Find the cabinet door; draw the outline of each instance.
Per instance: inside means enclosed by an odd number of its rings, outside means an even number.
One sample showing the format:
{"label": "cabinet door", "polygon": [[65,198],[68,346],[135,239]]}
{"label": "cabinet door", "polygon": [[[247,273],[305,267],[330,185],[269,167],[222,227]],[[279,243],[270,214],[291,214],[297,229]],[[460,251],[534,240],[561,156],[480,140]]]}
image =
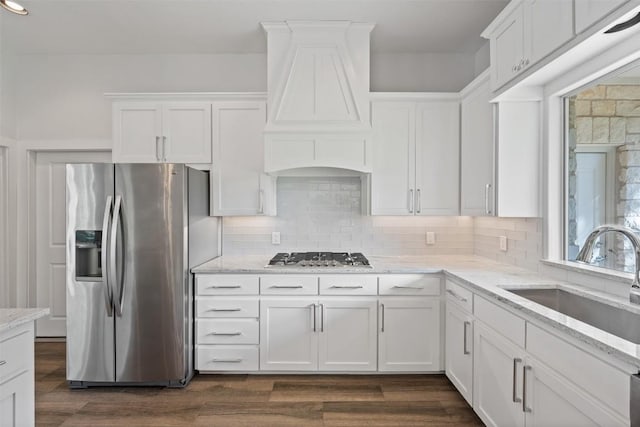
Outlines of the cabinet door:
{"label": "cabinet door", "polygon": [[113,103],[113,150],[112,155],[114,163],[153,163],[162,161],[162,107],[156,103],[135,102],[137,103]]}
{"label": "cabinet door", "polygon": [[372,103],[372,123],[374,132],[373,155],[373,172],[371,178],[371,215],[413,215],[414,211],[415,181],[415,103],[409,102],[397,102],[381,101]]}
{"label": "cabinet door", "polygon": [[493,106],[489,101],[491,92],[489,79],[485,77],[473,90],[466,94],[462,100],[461,107],[461,214],[469,216],[480,216],[493,215],[494,211],[493,205],[495,184],[494,183],[494,161]]}
{"label": "cabinet door", "polygon": [[445,332],[445,373],[457,389],[469,404],[472,405],[473,361],[473,324],[471,315],[465,313],[451,304],[447,302],[446,307]]}
{"label": "cabinet door", "polygon": [[314,371],[318,369],[318,342],[317,331],[319,327],[317,316],[317,304],[315,299],[276,299],[262,298],[260,306],[260,370],[277,371]]}
{"label": "cabinet door", "polygon": [[518,74],[520,72],[516,68],[524,58],[524,33],[523,6],[520,5],[506,18],[502,25],[500,25],[491,41],[492,59],[492,79],[493,89],[495,90],[502,86]]}
{"label": "cabinet door", "polygon": [[475,411],[486,425],[495,427],[504,426],[518,427],[524,425],[525,418],[522,408],[522,371],[524,364],[524,351],[481,322],[475,321],[474,328],[473,406]]}
{"label": "cabinet door", "polygon": [[380,299],[379,328],[379,371],[396,371],[425,372],[441,370],[440,357],[440,298],[399,298],[389,297]]}
{"label": "cabinet door", "polygon": [[162,116],[163,138],[163,161],[171,163],[211,163],[211,107],[210,103],[192,102],[164,103]]}
{"label": "cabinet door", "polygon": [[377,299],[347,298],[338,299],[320,299],[319,356],[319,370],[324,371],[375,371],[377,367]]}
{"label": "cabinet door", "polygon": [[573,37],[573,0],[528,0],[525,4],[526,33],[525,42],[526,59],[532,64],[546,56],[569,40]]}
{"label": "cabinet door", "polygon": [[623,426],[628,425],[628,421],[615,414],[569,381],[556,373],[544,364],[532,358],[527,358],[524,374],[526,377],[526,392],[524,396],[523,409],[526,415],[526,427],[547,426],[578,426],[583,427],[594,426]]}
{"label": "cabinet door", "polygon": [[460,132],[459,128],[460,108],[458,101],[419,102],[416,109],[416,170],[415,211],[416,215],[459,215],[459,164]]}
{"label": "cabinet door", "polygon": [[26,371],[19,375],[4,383],[0,384],[0,426],[34,426],[34,420],[35,411],[34,400],[34,377],[32,369],[31,371]]}
{"label": "cabinet door", "polygon": [[629,0],[580,0],[575,2],[575,30],[576,34],[579,34],[595,23],[601,18],[611,12],[619,6],[627,2]]}
{"label": "cabinet door", "polygon": [[212,210],[214,216],[245,215],[258,215],[267,213],[268,209],[266,205],[271,199],[271,190],[262,184],[264,167],[264,151],[263,130],[265,125],[266,109],[265,102],[217,102],[213,104],[213,144],[214,156],[211,175],[212,181]]}

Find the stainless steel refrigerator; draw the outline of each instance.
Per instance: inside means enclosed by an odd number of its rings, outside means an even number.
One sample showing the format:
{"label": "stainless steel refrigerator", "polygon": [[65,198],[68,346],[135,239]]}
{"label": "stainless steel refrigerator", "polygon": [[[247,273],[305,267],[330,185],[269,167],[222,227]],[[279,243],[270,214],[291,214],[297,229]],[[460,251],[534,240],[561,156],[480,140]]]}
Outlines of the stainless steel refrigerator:
{"label": "stainless steel refrigerator", "polygon": [[176,386],[185,386],[193,375],[193,289],[190,268],[218,255],[218,219],[209,216],[209,174],[178,164],[68,164],[66,170],[67,234],[67,380],[70,387],[141,384]]}

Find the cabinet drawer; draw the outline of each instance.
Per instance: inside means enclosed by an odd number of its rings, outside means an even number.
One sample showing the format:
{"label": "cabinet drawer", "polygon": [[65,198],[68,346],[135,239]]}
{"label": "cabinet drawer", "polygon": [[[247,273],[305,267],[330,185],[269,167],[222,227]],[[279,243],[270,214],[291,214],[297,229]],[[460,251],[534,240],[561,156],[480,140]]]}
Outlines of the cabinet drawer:
{"label": "cabinet drawer", "polygon": [[268,276],[261,276],[260,281],[260,293],[267,295],[318,295],[318,276],[288,275],[270,275]]}
{"label": "cabinet drawer", "polygon": [[196,317],[201,318],[255,318],[259,317],[259,299],[252,297],[245,298],[223,297],[196,297]]}
{"label": "cabinet drawer", "polygon": [[449,280],[446,280],[446,293],[447,303],[451,302],[455,304],[467,312],[472,314],[473,308],[473,296],[472,292],[465,288]]}
{"label": "cabinet drawer", "polygon": [[379,276],[379,295],[424,295],[435,296],[440,295],[441,278],[438,276],[414,274],[409,274],[397,275],[385,275]]}
{"label": "cabinet drawer", "polygon": [[562,339],[527,322],[527,331],[526,346],[527,352],[574,383],[600,401],[622,415],[625,419],[629,419],[630,373],[625,373],[613,367],[590,354],[576,347]]}
{"label": "cabinet drawer", "polygon": [[505,337],[524,348],[525,344],[525,321],[506,310],[476,295],[474,299],[474,313],[477,319],[482,321]]}
{"label": "cabinet drawer", "polygon": [[33,346],[34,338],[32,328],[27,326],[14,329],[7,332],[0,336],[0,383],[22,372],[33,368]]}
{"label": "cabinet drawer", "polygon": [[196,369],[202,371],[257,371],[259,367],[259,347],[251,345],[230,346],[224,345],[200,345],[196,347]]}
{"label": "cabinet drawer", "polygon": [[196,275],[196,293],[199,295],[248,295],[252,294],[257,295],[259,287],[259,280],[257,275],[240,275],[226,274],[224,275]]}
{"label": "cabinet drawer", "polygon": [[319,291],[321,295],[377,295],[377,276],[373,275],[354,275],[321,275],[319,278]]}
{"label": "cabinet drawer", "polygon": [[196,319],[196,344],[259,344],[259,324],[258,319]]}

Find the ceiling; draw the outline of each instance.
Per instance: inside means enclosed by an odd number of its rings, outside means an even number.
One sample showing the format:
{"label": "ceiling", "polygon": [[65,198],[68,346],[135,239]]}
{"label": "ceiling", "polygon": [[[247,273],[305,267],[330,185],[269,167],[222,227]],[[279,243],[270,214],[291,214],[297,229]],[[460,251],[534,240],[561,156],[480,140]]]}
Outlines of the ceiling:
{"label": "ceiling", "polygon": [[506,5],[509,0],[21,0],[30,13],[27,17],[19,16],[0,11],[3,48],[16,53],[29,54],[154,54],[266,53],[266,37],[260,26],[261,21],[304,20],[345,20],[376,23],[371,39],[372,51],[378,53],[475,53],[482,45],[481,32]]}

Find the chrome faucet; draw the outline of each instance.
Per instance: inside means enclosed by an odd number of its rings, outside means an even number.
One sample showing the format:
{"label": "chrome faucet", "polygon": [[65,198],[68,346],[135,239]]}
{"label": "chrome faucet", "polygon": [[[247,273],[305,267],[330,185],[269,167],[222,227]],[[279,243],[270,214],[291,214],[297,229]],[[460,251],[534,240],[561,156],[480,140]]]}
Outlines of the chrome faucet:
{"label": "chrome faucet", "polygon": [[630,302],[636,304],[640,304],[640,238],[632,228],[613,224],[597,226],[587,237],[584,244],[576,258],[577,262],[588,263],[591,261],[593,249],[595,242],[600,235],[609,232],[617,232],[626,236],[633,246],[635,257],[635,271],[630,293]]}

